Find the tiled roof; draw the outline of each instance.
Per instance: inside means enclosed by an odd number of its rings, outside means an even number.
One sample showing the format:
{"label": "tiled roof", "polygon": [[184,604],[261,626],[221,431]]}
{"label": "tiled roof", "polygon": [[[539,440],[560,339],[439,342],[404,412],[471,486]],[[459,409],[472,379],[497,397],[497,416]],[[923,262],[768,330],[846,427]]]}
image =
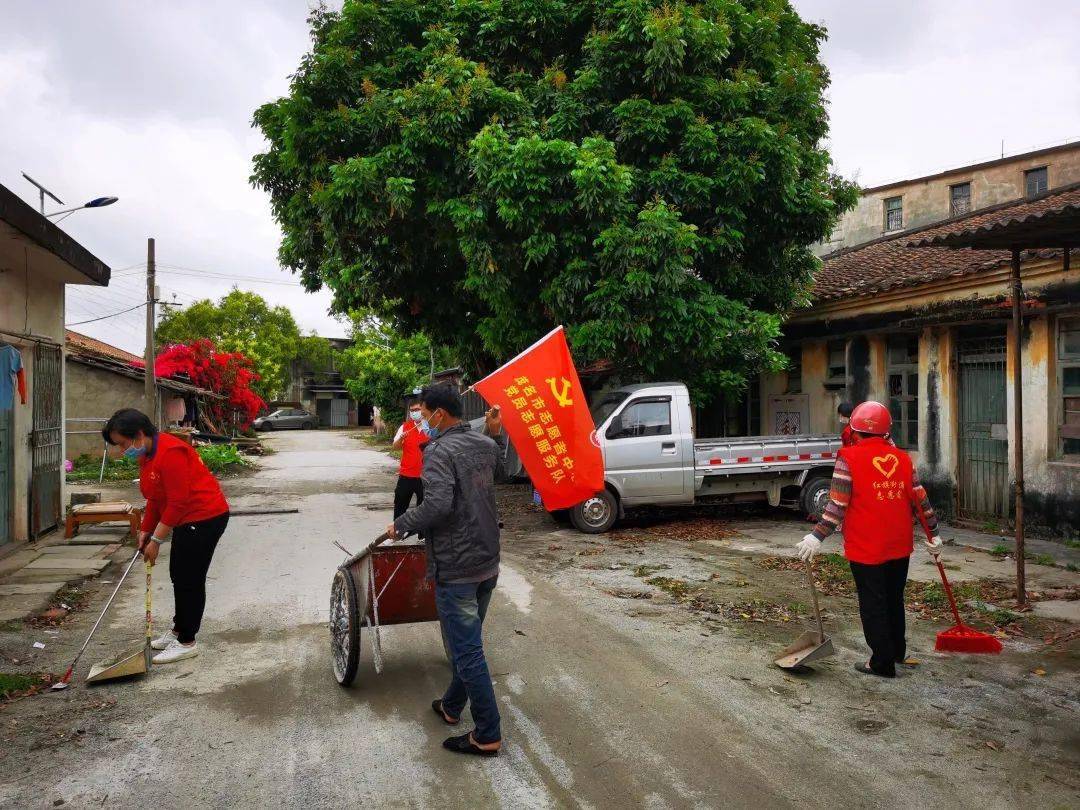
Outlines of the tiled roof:
{"label": "tiled roof", "polygon": [[143,358],[111,345],[68,329],[66,333],[66,342],[69,351],[113,359],[125,363],[142,363]]}
{"label": "tiled roof", "polygon": [[[818,302],[866,296],[990,270],[1009,263],[1012,254],[1007,250],[971,250],[937,246],[936,239],[957,233],[998,228],[1007,223],[1034,218],[1080,205],[1080,184],[1073,184],[1032,199],[1018,200],[972,212],[966,215],[844,249],[825,256],[814,286],[813,299]],[[1053,249],[1027,253],[1025,257],[1054,255]]]}

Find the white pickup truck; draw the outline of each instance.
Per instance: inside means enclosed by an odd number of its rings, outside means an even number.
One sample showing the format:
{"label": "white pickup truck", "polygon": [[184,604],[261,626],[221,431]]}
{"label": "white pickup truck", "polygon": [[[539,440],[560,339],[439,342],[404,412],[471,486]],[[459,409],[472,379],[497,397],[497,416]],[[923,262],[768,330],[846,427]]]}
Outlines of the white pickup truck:
{"label": "white pickup truck", "polygon": [[770,505],[798,509],[809,515],[819,515],[826,505],[835,457],[842,444],[838,435],[785,435],[695,440],[689,392],[683,383],[654,383],[627,386],[609,393],[595,403],[592,410],[605,467],[605,490],[556,517],[568,517],[577,530],[588,533],[607,532],[628,508],[647,505],[669,505],[767,500]]}

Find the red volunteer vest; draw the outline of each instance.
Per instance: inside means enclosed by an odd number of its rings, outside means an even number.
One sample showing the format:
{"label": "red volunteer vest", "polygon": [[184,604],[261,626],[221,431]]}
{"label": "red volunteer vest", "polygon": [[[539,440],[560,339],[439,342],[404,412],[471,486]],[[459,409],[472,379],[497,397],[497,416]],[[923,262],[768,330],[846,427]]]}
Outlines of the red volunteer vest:
{"label": "red volunteer vest", "polygon": [[422,474],[423,462],[421,447],[429,441],[429,437],[420,429],[419,424],[409,419],[402,425],[403,435],[402,454],[399,467],[399,475],[408,478],[420,478]]}
{"label": "red volunteer vest", "polygon": [[883,438],[863,438],[852,446],[840,449],[838,456],[848,464],[852,479],[851,497],[843,519],[844,555],[851,561],[866,564],[878,564],[909,556],[913,553],[913,530],[912,509],[913,465],[907,453],[897,448]]}

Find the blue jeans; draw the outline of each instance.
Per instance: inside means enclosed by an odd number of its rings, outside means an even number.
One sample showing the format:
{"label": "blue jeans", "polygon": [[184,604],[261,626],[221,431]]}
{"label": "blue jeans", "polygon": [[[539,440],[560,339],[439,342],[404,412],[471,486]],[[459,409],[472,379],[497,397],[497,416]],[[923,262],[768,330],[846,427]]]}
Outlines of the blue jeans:
{"label": "blue jeans", "polygon": [[478,743],[489,743],[501,740],[500,717],[489,671],[482,646],[482,626],[491,596],[497,581],[497,576],[478,583],[456,584],[436,584],[435,591],[437,609],[452,657],[453,678],[442,700],[443,711],[451,717],[460,717],[467,703],[471,703],[472,716],[476,727],[474,737]]}

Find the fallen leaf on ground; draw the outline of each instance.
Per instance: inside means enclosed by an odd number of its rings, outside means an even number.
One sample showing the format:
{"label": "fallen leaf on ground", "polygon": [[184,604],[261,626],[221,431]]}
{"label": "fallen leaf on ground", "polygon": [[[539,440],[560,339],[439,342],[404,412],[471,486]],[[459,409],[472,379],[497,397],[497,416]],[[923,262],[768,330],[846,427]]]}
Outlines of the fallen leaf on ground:
{"label": "fallen leaf on ground", "polygon": [[917,659],[909,657],[905,659],[903,663],[910,666],[918,666],[921,662]]}
{"label": "fallen leaf on ground", "polygon": [[1045,670],[1041,668],[1036,668],[1038,669],[1033,670],[1033,674],[1034,674],[1041,677],[1047,675],[1046,670]]}

